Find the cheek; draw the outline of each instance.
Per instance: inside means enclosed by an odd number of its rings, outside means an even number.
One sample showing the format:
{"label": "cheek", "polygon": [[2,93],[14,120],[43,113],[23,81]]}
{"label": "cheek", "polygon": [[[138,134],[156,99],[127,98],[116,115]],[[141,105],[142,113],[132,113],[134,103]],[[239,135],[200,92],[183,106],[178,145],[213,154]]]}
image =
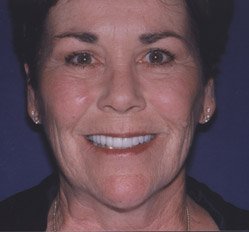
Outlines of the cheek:
{"label": "cheek", "polygon": [[150,90],[150,101],[154,108],[161,117],[168,120],[172,122],[182,123],[182,126],[186,127],[189,124],[190,120],[198,121],[198,115],[200,110],[201,96],[201,91],[199,83],[195,80],[196,81],[185,81],[178,79],[179,80],[168,82],[166,81],[154,86],[154,88]]}
{"label": "cheek", "polygon": [[76,121],[79,120],[82,115],[84,115],[89,107],[91,100],[90,92],[87,87],[83,80],[82,80],[60,76],[58,77],[53,75],[50,79],[48,75],[45,79],[41,84],[41,93],[42,105],[43,117],[47,120],[56,120],[56,122],[64,125],[65,126],[70,125]]}

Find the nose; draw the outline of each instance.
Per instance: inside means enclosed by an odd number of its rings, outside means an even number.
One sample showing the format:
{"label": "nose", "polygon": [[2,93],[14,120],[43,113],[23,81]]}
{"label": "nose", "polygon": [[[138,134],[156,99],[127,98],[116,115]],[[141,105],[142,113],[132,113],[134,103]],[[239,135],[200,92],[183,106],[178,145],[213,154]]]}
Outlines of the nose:
{"label": "nose", "polygon": [[122,114],[133,112],[137,112],[142,110],[146,107],[146,102],[142,92],[142,89],[139,81],[135,74],[135,72],[128,68],[121,67],[117,70],[112,70],[108,75],[105,82],[102,94],[99,98],[98,103],[98,108],[105,112],[108,112]]}

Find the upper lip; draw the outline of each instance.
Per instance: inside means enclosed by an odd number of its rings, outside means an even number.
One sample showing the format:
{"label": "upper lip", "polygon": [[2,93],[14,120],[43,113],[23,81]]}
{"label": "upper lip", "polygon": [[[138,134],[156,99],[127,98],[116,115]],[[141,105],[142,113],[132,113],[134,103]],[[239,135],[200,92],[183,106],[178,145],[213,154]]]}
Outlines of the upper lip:
{"label": "upper lip", "polygon": [[150,135],[155,135],[158,133],[143,132],[127,133],[103,133],[99,132],[101,133],[94,133],[88,134],[85,136],[101,135],[111,137],[126,138],[141,136]]}

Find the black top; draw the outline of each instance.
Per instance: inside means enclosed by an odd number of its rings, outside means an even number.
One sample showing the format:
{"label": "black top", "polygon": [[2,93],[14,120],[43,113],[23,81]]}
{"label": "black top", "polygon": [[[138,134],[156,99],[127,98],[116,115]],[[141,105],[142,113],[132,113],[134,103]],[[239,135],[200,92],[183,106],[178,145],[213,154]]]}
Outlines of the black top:
{"label": "black top", "polygon": [[[58,179],[56,175],[52,175],[41,182],[41,184],[30,189],[19,193],[1,202],[0,203],[0,230],[3,231],[42,231],[46,230],[47,222],[47,217],[50,206],[58,191]],[[216,223],[220,230],[249,230],[249,212],[238,208],[224,201],[221,196],[213,192],[205,185],[198,182],[189,176],[187,179],[187,191],[189,196],[198,204],[202,207],[207,210]]]}

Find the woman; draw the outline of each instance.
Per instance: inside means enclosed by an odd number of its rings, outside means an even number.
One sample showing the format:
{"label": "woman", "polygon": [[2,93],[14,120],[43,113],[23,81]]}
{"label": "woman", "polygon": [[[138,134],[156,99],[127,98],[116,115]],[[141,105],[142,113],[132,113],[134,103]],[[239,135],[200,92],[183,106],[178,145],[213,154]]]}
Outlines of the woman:
{"label": "woman", "polygon": [[28,112],[34,123],[42,126],[52,148],[58,168],[57,174],[50,177],[38,186],[9,198],[0,204],[0,230],[96,231],[114,230],[119,231],[196,230],[249,229],[249,213],[224,202],[222,198],[194,180],[186,177],[185,164],[197,125],[207,123],[211,118],[215,110],[214,85],[213,79],[217,73],[217,65],[224,50],[231,14],[231,1],[223,1],[144,0],[128,1],[119,0],[93,1],[81,0],[67,1],[28,0],[24,2],[12,1],[10,5],[15,26],[16,50],[27,76],[27,98]]}

